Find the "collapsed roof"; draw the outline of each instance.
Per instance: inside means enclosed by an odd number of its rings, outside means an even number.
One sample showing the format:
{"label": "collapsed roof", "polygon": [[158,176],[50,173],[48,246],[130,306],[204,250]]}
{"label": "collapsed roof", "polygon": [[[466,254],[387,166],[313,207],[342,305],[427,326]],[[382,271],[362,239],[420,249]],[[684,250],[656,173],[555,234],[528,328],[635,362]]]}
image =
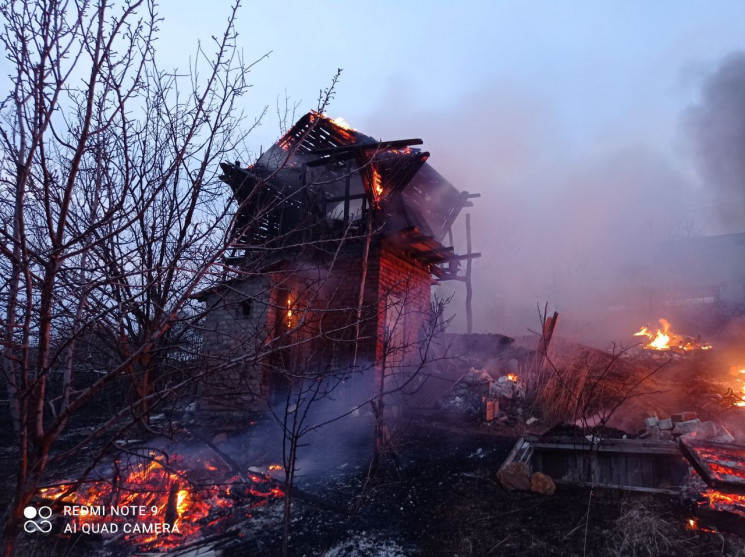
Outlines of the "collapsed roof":
{"label": "collapsed roof", "polygon": [[461,209],[472,205],[468,199],[477,196],[458,190],[426,162],[430,155],[413,146],[423,143],[420,139],[378,141],[322,114],[310,111],[251,166],[245,169],[238,164],[222,163],[222,180],[229,184],[239,205],[235,231],[246,249],[289,237],[338,238],[340,234],[361,229],[370,210],[377,232],[426,263],[435,264],[450,263],[447,269],[432,269],[437,276],[444,278],[457,272],[457,261],[468,256],[455,256],[452,247],[442,245]]}

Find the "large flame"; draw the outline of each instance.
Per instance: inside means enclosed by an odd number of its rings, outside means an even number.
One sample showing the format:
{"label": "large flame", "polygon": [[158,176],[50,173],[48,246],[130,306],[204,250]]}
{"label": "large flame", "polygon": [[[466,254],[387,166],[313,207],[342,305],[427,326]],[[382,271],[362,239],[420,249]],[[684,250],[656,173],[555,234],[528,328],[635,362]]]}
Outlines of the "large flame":
{"label": "large flame", "polygon": [[686,352],[696,350],[707,350],[711,349],[711,345],[707,343],[681,335],[672,332],[670,324],[665,318],[659,319],[660,327],[654,334],[646,325],[633,335],[639,337],[645,337],[649,340],[643,347],[644,349],[662,351],[677,350],[681,350]]}

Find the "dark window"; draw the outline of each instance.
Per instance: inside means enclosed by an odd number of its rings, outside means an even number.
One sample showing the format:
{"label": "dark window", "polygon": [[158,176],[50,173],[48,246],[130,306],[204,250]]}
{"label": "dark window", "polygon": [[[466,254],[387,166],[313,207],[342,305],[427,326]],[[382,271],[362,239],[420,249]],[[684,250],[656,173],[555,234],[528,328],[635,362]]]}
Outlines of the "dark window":
{"label": "dark window", "polygon": [[242,317],[251,317],[252,301],[251,299],[246,299],[241,302],[240,310],[241,312]]}

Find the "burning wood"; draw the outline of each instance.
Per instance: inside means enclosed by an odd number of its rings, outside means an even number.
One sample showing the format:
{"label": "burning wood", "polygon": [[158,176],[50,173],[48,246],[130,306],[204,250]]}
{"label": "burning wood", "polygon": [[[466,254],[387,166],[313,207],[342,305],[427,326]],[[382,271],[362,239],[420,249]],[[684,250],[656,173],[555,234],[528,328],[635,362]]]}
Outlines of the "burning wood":
{"label": "burning wood", "polygon": [[713,347],[705,342],[701,341],[698,337],[694,338],[674,333],[671,329],[670,324],[666,319],[662,318],[659,321],[661,327],[654,334],[646,325],[632,335],[636,337],[645,337],[649,341],[642,346],[646,350],[686,352],[698,350],[709,350]]}
{"label": "burning wood", "polygon": [[[710,518],[712,522],[726,524],[745,524],[745,447],[739,445],[710,443],[681,439],[681,449],[695,470],[692,474],[690,491],[695,494],[697,501],[697,511],[701,516]],[[693,526],[698,527],[697,523]]]}
{"label": "burning wood", "polygon": [[[158,550],[165,551],[202,538],[220,533],[226,529],[227,509],[232,509],[230,513],[231,526],[238,519],[251,517],[250,510],[264,504],[269,500],[283,497],[284,493],[269,475],[251,471],[244,477],[222,473],[214,461],[201,458],[188,459],[178,454],[168,456],[150,451],[139,458],[136,464],[123,466],[117,461],[112,480],[92,480],[78,483],[67,482],[40,490],[40,497],[53,502],[62,515],[71,519],[65,533],[95,533],[117,535],[144,550]],[[283,467],[273,464],[270,469],[277,470]]]}

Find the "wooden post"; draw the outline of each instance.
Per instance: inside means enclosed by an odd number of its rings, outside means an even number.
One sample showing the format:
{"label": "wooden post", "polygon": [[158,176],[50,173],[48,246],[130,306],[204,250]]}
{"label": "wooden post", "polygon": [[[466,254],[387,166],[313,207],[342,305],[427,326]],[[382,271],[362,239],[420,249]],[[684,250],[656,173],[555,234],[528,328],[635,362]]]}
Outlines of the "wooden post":
{"label": "wooden post", "polygon": [[539,342],[538,352],[544,357],[546,357],[558,318],[558,312],[554,312],[553,317],[547,317],[545,321],[540,341]]}
{"label": "wooden post", "polygon": [[465,275],[466,293],[466,309],[467,333],[471,335],[473,328],[472,303],[472,285],[471,281],[472,263],[472,259],[470,256],[472,252],[471,237],[470,213],[465,214],[466,231],[467,253],[468,257],[466,261],[466,271]]}

